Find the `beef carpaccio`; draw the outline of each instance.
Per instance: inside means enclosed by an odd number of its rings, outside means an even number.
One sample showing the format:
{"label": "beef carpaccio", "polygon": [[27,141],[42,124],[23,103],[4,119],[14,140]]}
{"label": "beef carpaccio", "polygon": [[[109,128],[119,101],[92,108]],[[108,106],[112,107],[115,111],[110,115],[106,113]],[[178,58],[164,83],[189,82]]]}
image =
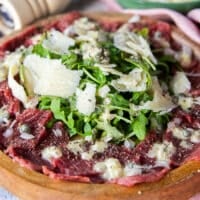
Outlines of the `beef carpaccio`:
{"label": "beef carpaccio", "polygon": [[102,183],[108,182],[129,186],[139,183],[156,181],[160,179],[168,172],[191,160],[200,160],[200,64],[189,46],[185,46],[174,40],[171,36],[171,26],[165,22],[153,21],[143,21],[137,16],[125,24],[118,22],[93,21],[74,12],[58,20],[47,24],[41,27],[32,26],[17,36],[0,45],[1,62],[0,69],[0,149],[22,166],[49,175],[51,178],[83,182]]}

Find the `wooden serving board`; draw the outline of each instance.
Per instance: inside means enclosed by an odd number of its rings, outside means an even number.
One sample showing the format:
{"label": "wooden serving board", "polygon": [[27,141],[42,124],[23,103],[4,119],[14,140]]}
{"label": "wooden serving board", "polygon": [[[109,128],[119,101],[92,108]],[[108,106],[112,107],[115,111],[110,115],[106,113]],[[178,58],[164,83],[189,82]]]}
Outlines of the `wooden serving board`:
{"label": "wooden serving board", "polygon": [[[0,186],[4,187],[22,200],[95,200],[144,200],[148,199],[155,200],[187,200],[198,193],[200,193],[200,161],[192,161],[170,172],[161,180],[157,182],[141,184],[131,187],[125,187],[113,184],[91,184],[54,180],[42,174],[21,167],[2,152],[0,150]],[[129,15],[101,13],[86,13],[85,15],[89,16],[95,19],[100,19],[113,21],[114,20],[126,21],[130,17]],[[60,15],[36,22],[36,24],[40,25],[59,18],[63,16]],[[191,44],[193,49],[197,55],[200,53],[200,47],[187,39],[187,43]],[[19,32],[0,40],[0,43],[4,42],[9,39],[15,37]]]}

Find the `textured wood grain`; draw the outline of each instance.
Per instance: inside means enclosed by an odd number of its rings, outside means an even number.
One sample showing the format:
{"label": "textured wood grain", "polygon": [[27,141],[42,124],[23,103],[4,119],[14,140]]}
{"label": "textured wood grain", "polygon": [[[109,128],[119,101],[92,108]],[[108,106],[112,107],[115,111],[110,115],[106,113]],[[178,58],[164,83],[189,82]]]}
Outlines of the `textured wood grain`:
{"label": "textured wood grain", "polygon": [[[200,170],[200,162],[194,161],[186,164],[172,171],[160,181],[152,183],[140,184],[129,188],[111,184],[90,184],[53,180],[44,175],[38,173],[21,167],[4,154],[5,153],[0,152],[0,185],[4,187],[23,200],[94,200],[144,200],[148,199],[157,200],[187,200],[192,196],[200,192],[200,173],[197,172]],[[86,13],[84,14],[96,20],[125,21],[131,16],[121,14],[95,13]],[[35,25],[40,26],[48,22],[62,17],[60,14],[59,16],[53,17],[37,22]],[[186,40],[188,45],[195,48],[198,53],[200,52],[200,47],[197,46],[183,35],[182,36],[183,40]],[[13,35],[3,39],[0,43],[12,38],[21,33],[18,32]],[[149,20],[148,18],[143,20]]]}

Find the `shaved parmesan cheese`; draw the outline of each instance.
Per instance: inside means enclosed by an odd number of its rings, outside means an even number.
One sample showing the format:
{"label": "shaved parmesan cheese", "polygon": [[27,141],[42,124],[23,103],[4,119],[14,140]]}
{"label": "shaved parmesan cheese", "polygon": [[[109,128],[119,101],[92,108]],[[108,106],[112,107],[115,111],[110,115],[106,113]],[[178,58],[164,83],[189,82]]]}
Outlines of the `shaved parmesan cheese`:
{"label": "shaved parmesan cheese", "polygon": [[137,68],[135,68],[128,74],[123,74],[119,79],[115,80],[112,81],[111,84],[114,88],[121,92],[127,92],[142,91],[146,90],[146,84],[147,80],[145,72],[141,69]]}
{"label": "shaved parmesan cheese", "polygon": [[0,82],[6,80],[8,71],[9,70],[5,69],[7,68],[2,65],[0,65]]}
{"label": "shaved parmesan cheese", "polygon": [[147,155],[151,158],[156,158],[157,161],[164,161],[169,162],[172,155],[174,154],[176,149],[172,143],[170,142],[165,141],[164,143],[155,143],[148,153]]}
{"label": "shaved parmesan cheese", "polygon": [[148,101],[143,104],[144,105],[137,106],[133,104],[131,105],[131,109],[134,111],[146,109],[147,110],[151,110],[155,112],[160,112],[164,113],[169,112],[175,107],[174,103],[172,101],[171,97],[167,94],[163,94],[162,88],[161,87],[159,83],[157,78],[154,77],[152,85],[153,93],[153,99],[152,101]]}
{"label": "shaved parmesan cheese", "polygon": [[171,82],[171,86],[173,91],[176,95],[188,92],[191,88],[191,84],[187,77],[186,76],[184,72],[176,72],[176,73]]}
{"label": "shaved parmesan cheese", "polygon": [[[2,65],[8,69],[8,84],[10,88],[12,91],[13,96],[20,100],[24,104],[26,103],[28,99],[24,89],[14,78],[16,74],[17,75],[19,71],[19,67],[21,63],[22,55],[21,53],[15,52],[17,53],[12,53],[9,55],[7,55]],[[5,73],[4,75],[6,75]]]}
{"label": "shaved parmesan cheese", "polygon": [[96,92],[96,85],[89,83],[88,84],[87,82],[86,87],[83,91],[79,89],[77,89],[76,94],[76,107],[79,112],[85,115],[90,115],[95,110],[96,100],[95,96]]}
{"label": "shaved parmesan cheese", "polygon": [[51,30],[48,35],[47,39],[43,40],[43,46],[53,52],[60,54],[64,54],[68,53],[69,46],[70,47],[75,45],[75,43],[74,39],[71,38],[56,30]]}
{"label": "shaved parmesan cheese", "polygon": [[55,146],[50,146],[45,148],[44,148],[41,153],[42,155],[42,159],[43,159],[50,162],[53,160],[51,159],[57,159],[61,157],[62,156],[62,152],[60,148]]}
{"label": "shaved parmesan cheese", "polygon": [[113,68],[116,67],[116,64],[106,64],[96,63],[95,66],[99,67],[104,74],[107,75],[111,74],[119,76],[121,76],[124,74],[122,73],[117,70]]}
{"label": "shaved parmesan cheese", "polygon": [[107,180],[110,180],[122,177],[123,175],[123,169],[118,159],[113,158],[110,158],[106,159],[107,160],[101,162],[97,162],[94,166],[94,170],[97,172],[101,173],[103,178]]}
{"label": "shaved parmesan cheese", "polygon": [[110,91],[110,90],[109,86],[105,85],[98,90],[98,95],[103,98],[105,98]]}
{"label": "shaved parmesan cheese", "polygon": [[142,36],[138,35],[133,32],[130,32],[127,26],[124,26],[121,28],[116,32],[115,32],[113,37],[114,41],[114,45],[119,49],[135,56],[138,57],[138,56],[150,58],[153,63],[157,63],[157,61],[153,54],[152,53],[150,47],[148,43]]}
{"label": "shaved parmesan cheese", "polygon": [[79,83],[82,73],[81,71],[66,69],[66,68],[61,62],[61,60],[56,60],[58,59],[51,60],[46,58],[42,58],[37,55],[32,54],[27,56],[24,60],[24,64],[25,68],[28,72],[29,76],[26,78],[32,81],[30,84],[32,86],[34,94],[45,95],[56,96],[66,98],[74,94]]}
{"label": "shaved parmesan cheese", "polygon": [[15,66],[19,66],[21,64],[22,54],[23,53],[17,52],[13,53],[12,53],[6,56],[4,62],[3,61],[2,65],[8,68],[11,67]]}
{"label": "shaved parmesan cheese", "polygon": [[9,67],[8,76],[8,84],[9,86],[12,91],[13,96],[20,100],[24,105],[26,108],[26,103],[28,102],[28,98],[25,91],[23,86],[18,83],[14,78],[16,74],[18,74],[19,69],[17,65],[13,65]]}

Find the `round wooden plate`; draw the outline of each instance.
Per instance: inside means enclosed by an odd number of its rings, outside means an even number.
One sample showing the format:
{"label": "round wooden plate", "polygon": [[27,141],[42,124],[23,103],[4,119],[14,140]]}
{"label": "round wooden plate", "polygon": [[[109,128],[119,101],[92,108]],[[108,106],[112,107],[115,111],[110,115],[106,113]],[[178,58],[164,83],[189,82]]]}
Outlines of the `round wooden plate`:
{"label": "round wooden plate", "polygon": [[[152,183],[147,183],[136,185],[132,187],[127,187],[111,184],[91,184],[54,180],[42,174],[21,167],[2,152],[0,150],[0,186],[4,187],[17,196],[22,200],[94,200],[92,199],[101,200],[144,200],[148,199],[157,200],[187,200],[196,195],[200,194],[200,161],[191,161],[176,169],[167,174],[164,178],[159,181]],[[97,13],[86,13],[85,15],[97,20],[126,21],[131,16],[130,15]],[[178,39],[181,39],[186,45],[190,45],[193,49],[197,57],[200,57],[200,47],[188,39],[174,27],[173,33],[175,37],[179,36]],[[62,15],[53,17],[39,21],[35,25],[40,25],[48,23],[50,21],[59,19]],[[11,36],[5,38],[0,41],[0,45],[5,42],[17,36],[21,32],[18,32]]]}

